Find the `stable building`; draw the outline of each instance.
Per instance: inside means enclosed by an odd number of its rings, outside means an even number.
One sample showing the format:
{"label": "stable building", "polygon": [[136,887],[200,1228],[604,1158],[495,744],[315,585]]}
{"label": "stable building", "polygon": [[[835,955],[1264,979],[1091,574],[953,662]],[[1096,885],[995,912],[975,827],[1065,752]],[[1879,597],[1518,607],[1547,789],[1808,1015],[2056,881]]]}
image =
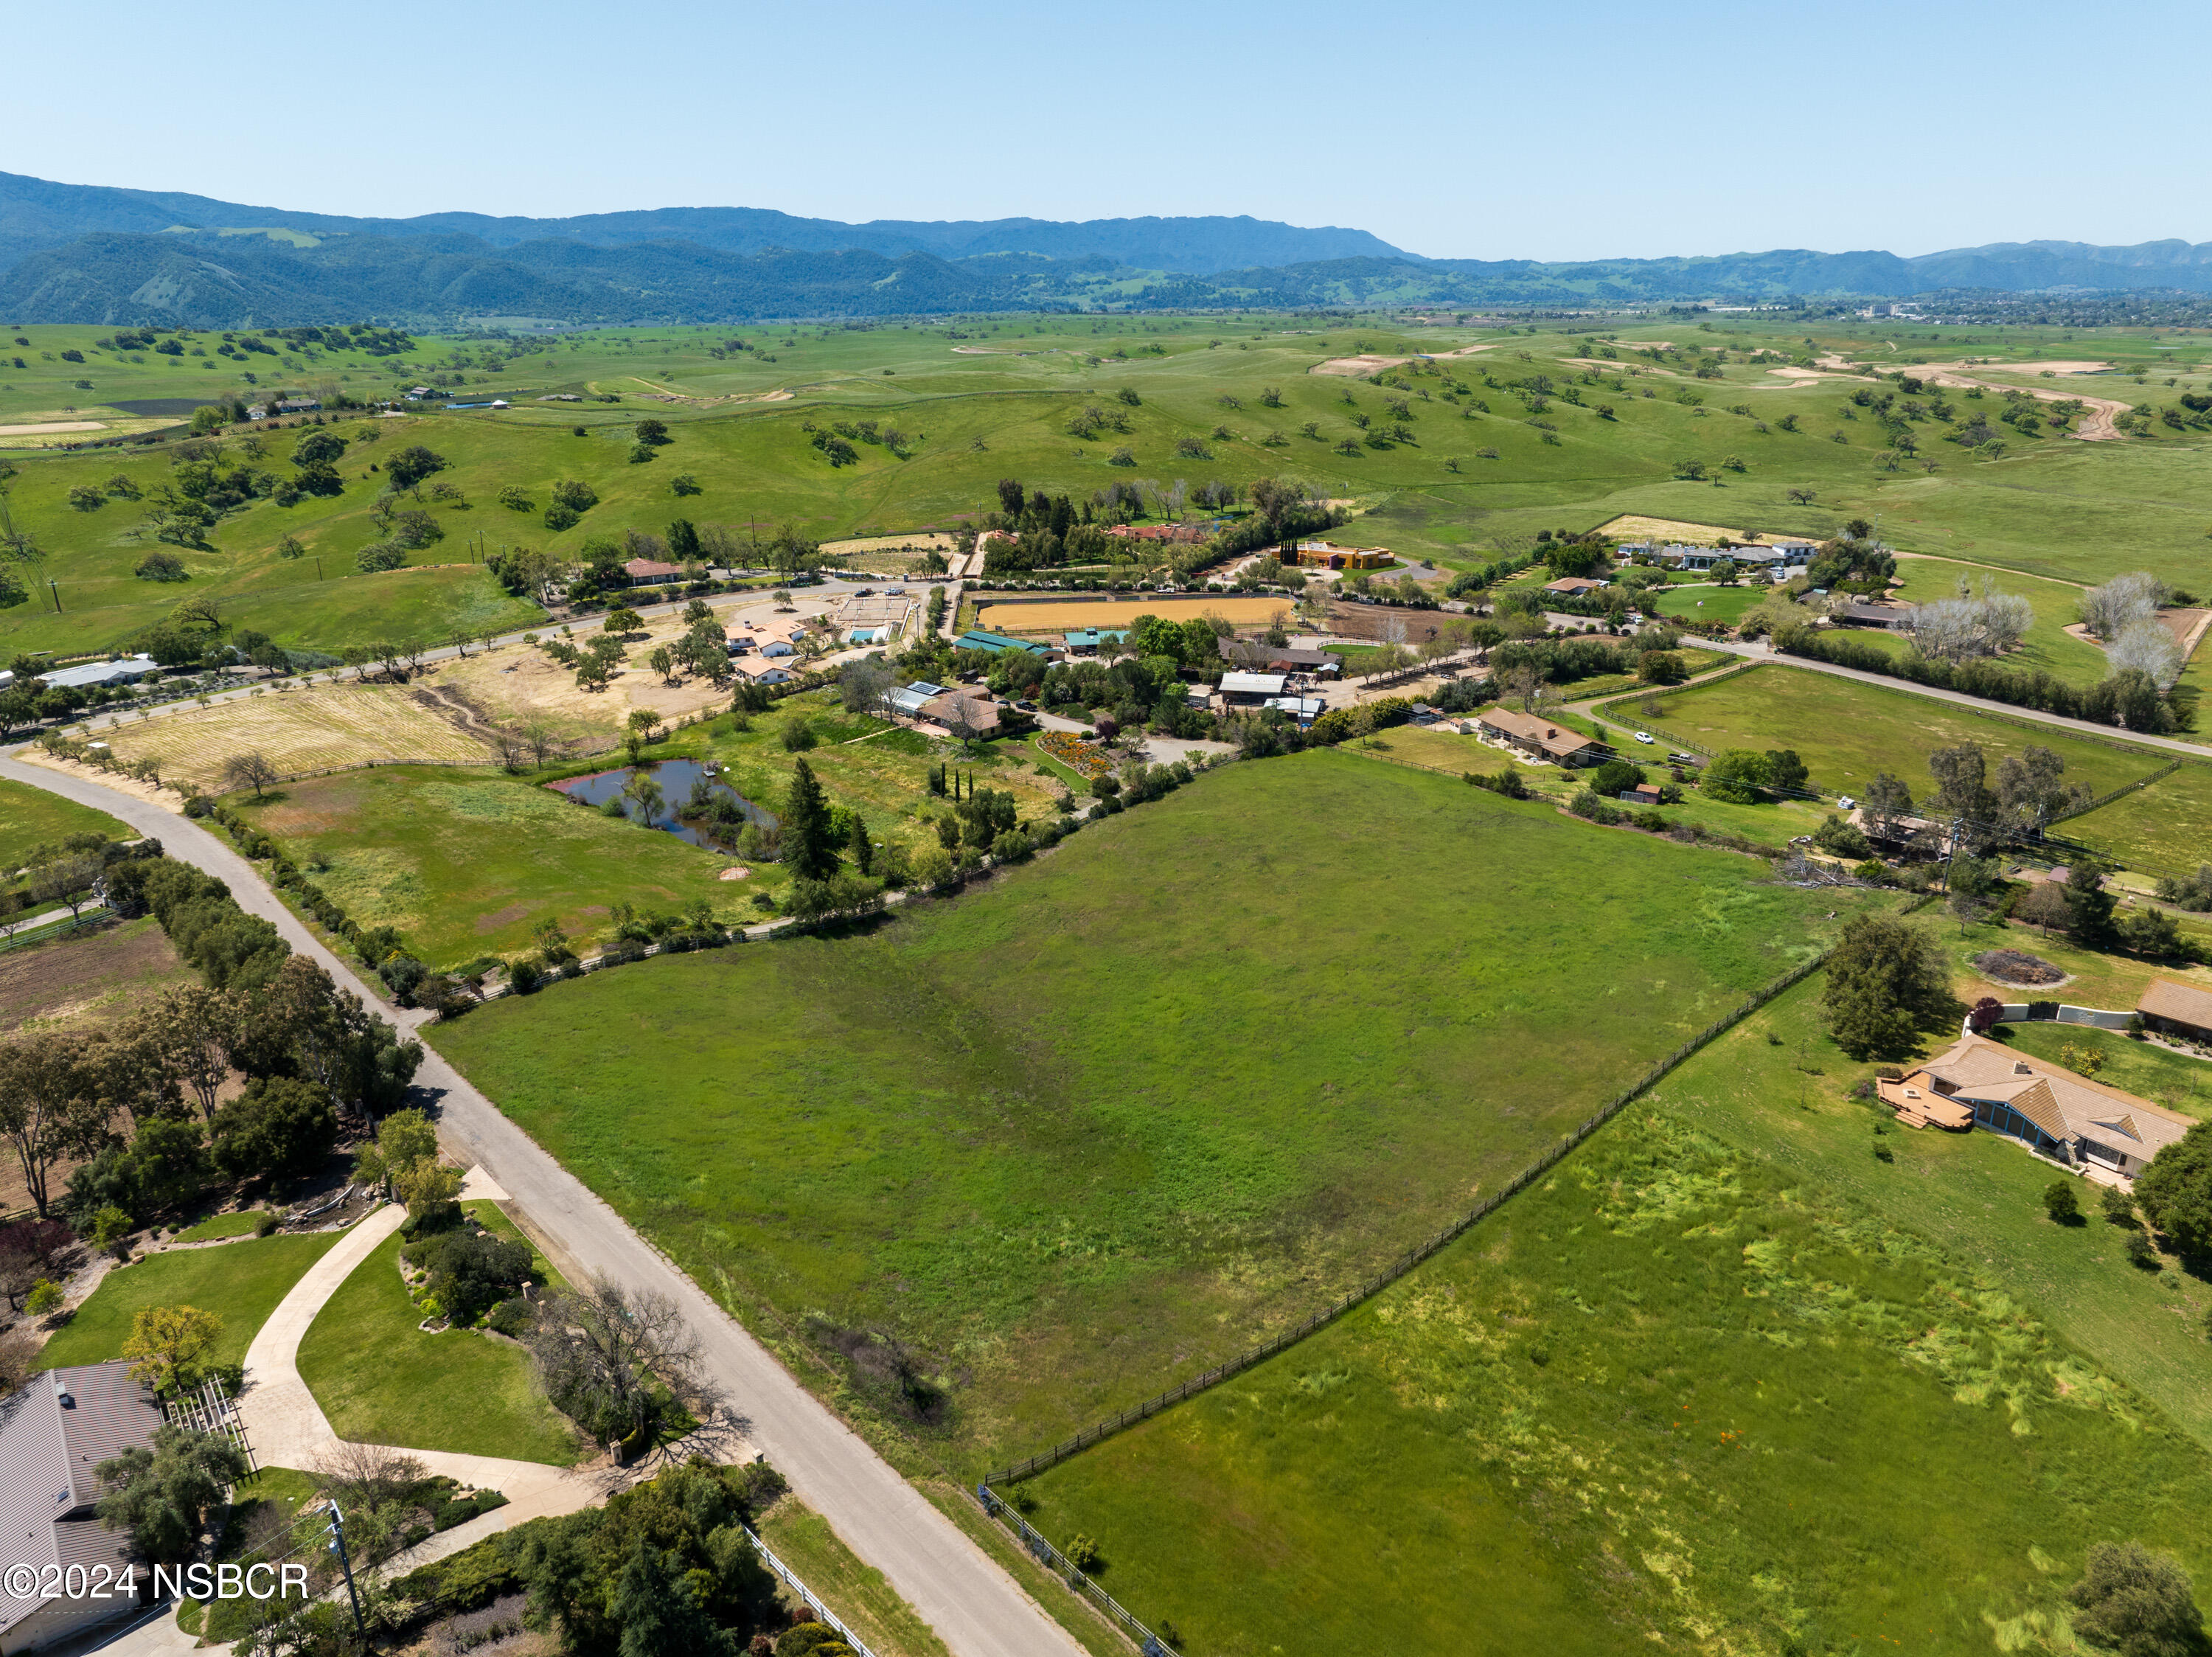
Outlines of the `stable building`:
{"label": "stable building", "polygon": [[1219,686],[1224,703],[1232,705],[1265,704],[1269,699],[1284,697],[1288,688],[1288,676],[1279,673],[1267,673],[1236,671],[1223,673]]}

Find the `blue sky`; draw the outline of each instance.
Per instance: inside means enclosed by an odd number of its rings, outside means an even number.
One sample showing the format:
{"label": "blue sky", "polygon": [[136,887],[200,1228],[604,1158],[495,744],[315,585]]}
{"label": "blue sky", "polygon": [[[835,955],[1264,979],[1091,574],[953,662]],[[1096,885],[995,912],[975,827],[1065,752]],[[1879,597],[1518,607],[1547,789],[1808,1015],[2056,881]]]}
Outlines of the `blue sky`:
{"label": "blue sky", "polygon": [[836,219],[1231,214],[1360,228],[1428,256],[1559,259],[1714,253],[1782,247],[1923,252],[2000,240],[2212,241],[2191,81],[2211,31],[2207,8],[2152,0],[2121,9],[2027,0],[2009,6],[1658,4],[1567,0],[1545,4],[1125,3],[1109,7],[945,3],[504,5],[396,0],[367,9],[240,0],[216,12],[125,0],[102,7],[24,7],[9,20],[0,168],[68,181],[178,190],[296,209],[391,216],[451,209],[545,216],[663,205],[751,205]]}

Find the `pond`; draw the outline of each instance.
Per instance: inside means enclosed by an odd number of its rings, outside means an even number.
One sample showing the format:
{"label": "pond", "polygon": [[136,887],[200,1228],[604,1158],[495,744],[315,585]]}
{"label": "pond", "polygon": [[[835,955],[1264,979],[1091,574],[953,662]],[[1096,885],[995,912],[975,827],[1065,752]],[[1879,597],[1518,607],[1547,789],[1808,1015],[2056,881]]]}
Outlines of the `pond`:
{"label": "pond", "polygon": [[[698,761],[681,759],[661,762],[644,770],[644,775],[659,787],[660,796],[649,825],[701,847],[734,843],[744,823],[772,831],[780,825],[777,817],[713,778],[708,768]],[[630,768],[617,769],[561,781],[547,785],[582,804],[597,807],[627,794],[635,772]],[[692,806],[693,796],[702,783],[707,798],[734,803],[742,821],[721,825]],[[633,795],[624,801],[624,811],[633,822],[640,820],[640,801]]]}

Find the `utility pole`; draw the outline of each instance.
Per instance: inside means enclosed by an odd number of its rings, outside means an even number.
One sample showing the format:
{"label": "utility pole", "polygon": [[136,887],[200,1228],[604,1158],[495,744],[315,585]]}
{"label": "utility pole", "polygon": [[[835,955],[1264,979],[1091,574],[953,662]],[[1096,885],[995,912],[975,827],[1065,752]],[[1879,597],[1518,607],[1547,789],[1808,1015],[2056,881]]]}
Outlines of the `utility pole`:
{"label": "utility pole", "polygon": [[49,577],[49,585],[52,594],[57,615],[63,613],[63,607],[58,597],[58,582]]}
{"label": "utility pole", "polygon": [[357,1632],[366,1640],[365,1623],[360,1605],[344,1538],[343,1513],[334,1499],[331,1504],[332,1523],[326,1532],[333,1537],[332,1550],[339,1555],[356,1623]]}

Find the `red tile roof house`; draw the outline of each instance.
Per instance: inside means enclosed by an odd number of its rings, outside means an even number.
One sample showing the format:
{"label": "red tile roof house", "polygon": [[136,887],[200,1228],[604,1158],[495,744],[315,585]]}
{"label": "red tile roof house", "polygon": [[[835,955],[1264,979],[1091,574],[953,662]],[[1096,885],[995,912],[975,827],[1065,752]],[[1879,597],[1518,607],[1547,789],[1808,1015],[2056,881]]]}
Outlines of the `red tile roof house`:
{"label": "red tile roof house", "polygon": [[632,558],[621,566],[632,584],[661,583],[681,578],[684,573],[682,566],[642,558]]}
{"label": "red tile roof house", "polygon": [[[140,1610],[148,1574],[128,1555],[129,1532],[106,1528],[93,1512],[103,1491],[94,1469],[133,1447],[150,1447],[163,1416],[153,1396],[129,1375],[130,1363],[116,1362],[58,1368],[37,1375],[0,1403],[0,1565],[27,1565],[42,1576],[52,1566],[70,1580],[78,1566],[92,1591],[106,1586],[114,1597],[18,1595],[0,1578],[0,1651],[13,1654],[80,1633],[105,1620],[127,1617]],[[114,1591],[135,1564],[128,1589]]]}

